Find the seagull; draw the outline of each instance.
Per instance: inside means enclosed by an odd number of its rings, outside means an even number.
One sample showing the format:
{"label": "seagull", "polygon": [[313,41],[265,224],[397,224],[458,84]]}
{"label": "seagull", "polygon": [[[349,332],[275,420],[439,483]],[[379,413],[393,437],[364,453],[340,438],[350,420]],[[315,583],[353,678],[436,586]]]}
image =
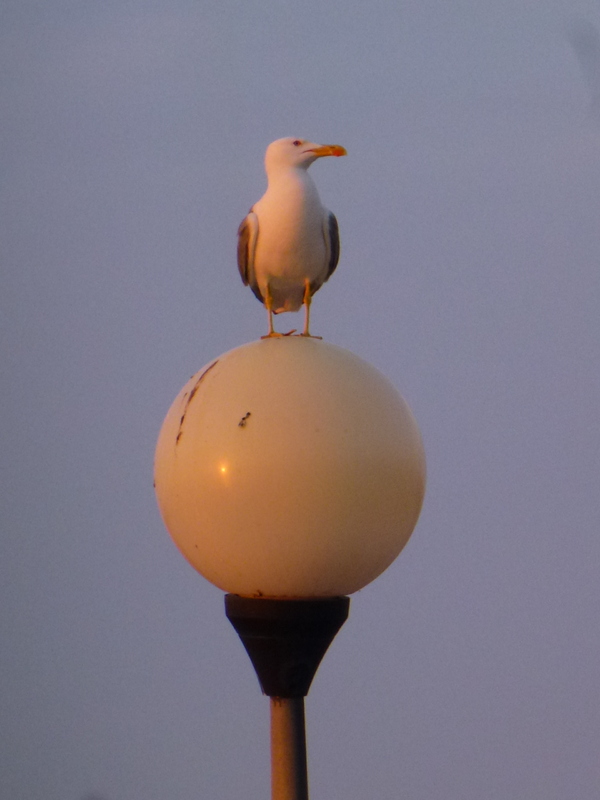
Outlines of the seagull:
{"label": "seagull", "polygon": [[298,310],[305,305],[305,324],[302,336],[313,338],[309,330],[311,297],[329,278],[337,266],[340,250],[338,225],[335,215],[322,206],[316,187],[307,170],[316,159],[326,156],[345,156],[347,151],[339,145],[321,145],[302,139],[287,137],[275,141],[268,146],[265,157],[265,166],[268,182],[267,190],[261,199],[254,204],[238,229],[238,267],[244,285],[249,285],[255,296],[267,308],[269,324],[268,334],[262,338],[278,337],[295,333],[281,334],[274,331],[273,314]]}

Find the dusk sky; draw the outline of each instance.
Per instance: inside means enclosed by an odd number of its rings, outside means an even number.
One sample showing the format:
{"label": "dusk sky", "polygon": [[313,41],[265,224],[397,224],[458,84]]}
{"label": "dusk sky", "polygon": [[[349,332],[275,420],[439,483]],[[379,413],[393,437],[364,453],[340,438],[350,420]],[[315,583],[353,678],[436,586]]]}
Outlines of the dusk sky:
{"label": "dusk sky", "polygon": [[[168,407],[190,376],[222,353],[266,333],[266,313],[239,277],[235,258],[237,225],[266,188],[262,157],[269,141],[288,135],[344,145],[348,157],[318,161],[310,169],[324,202],[339,218],[342,252],[338,270],[313,299],[312,331],[375,364],[403,394],[419,423],[427,455],[428,487],[421,519],[404,552],[380,578],[352,597],[349,617],[319,669],[307,701],[309,780],[313,800],[598,800],[600,781],[600,113],[600,3],[595,0],[403,0],[302,0],[0,0],[0,212],[2,401],[2,556],[0,560],[0,797],[7,800],[261,800],[269,796],[269,705],[223,609],[223,594],[190,568],[170,539],[158,513],[152,482],[155,442]],[[302,325],[302,314],[277,318],[280,330]]]}

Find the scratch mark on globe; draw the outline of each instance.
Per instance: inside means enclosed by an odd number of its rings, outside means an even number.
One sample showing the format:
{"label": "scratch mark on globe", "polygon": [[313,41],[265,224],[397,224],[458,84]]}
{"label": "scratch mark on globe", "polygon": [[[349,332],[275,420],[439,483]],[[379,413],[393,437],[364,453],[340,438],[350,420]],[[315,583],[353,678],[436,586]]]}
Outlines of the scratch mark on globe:
{"label": "scratch mark on globe", "polygon": [[196,394],[201,383],[209,371],[218,363],[219,359],[217,359],[204,370],[198,378],[187,399],[180,421],[175,444],[177,445],[181,438],[183,431],[183,425],[190,403]]}

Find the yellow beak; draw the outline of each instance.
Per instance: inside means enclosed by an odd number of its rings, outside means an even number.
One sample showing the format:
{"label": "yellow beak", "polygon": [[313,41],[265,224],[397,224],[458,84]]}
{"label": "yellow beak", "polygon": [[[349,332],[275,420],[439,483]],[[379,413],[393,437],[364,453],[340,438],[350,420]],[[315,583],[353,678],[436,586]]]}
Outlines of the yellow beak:
{"label": "yellow beak", "polygon": [[345,148],[339,145],[323,145],[316,148],[311,149],[310,152],[316,153],[314,154],[319,157],[328,156],[334,156],[338,157],[347,155],[347,152]]}

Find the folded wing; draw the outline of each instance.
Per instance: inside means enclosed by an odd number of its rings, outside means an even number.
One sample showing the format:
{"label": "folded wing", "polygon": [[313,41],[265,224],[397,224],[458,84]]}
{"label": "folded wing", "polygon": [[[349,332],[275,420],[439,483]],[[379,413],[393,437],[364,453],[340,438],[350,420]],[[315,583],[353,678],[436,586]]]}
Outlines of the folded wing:
{"label": "folded wing", "polygon": [[260,291],[256,278],[254,260],[258,235],[258,219],[252,208],[238,228],[238,239],[237,254],[238,268],[244,285],[249,285],[258,300],[264,303],[264,299]]}

